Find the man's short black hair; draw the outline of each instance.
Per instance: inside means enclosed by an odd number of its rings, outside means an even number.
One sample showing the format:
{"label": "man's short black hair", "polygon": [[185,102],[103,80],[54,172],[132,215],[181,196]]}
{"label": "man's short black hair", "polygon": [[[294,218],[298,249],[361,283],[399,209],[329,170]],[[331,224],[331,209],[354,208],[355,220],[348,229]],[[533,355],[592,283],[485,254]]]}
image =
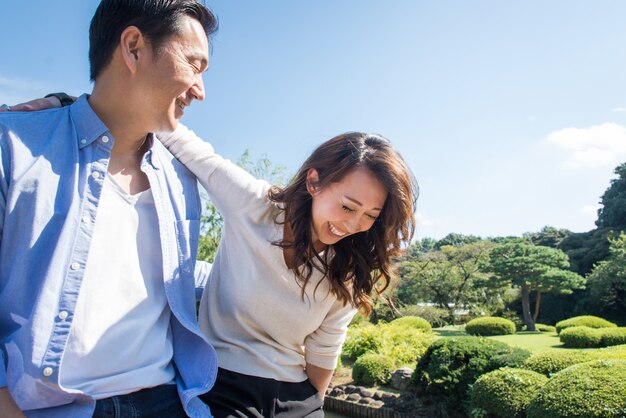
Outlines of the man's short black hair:
{"label": "man's short black hair", "polygon": [[128,26],[136,26],[150,42],[152,47],[157,53],[164,40],[169,36],[178,33],[181,18],[188,16],[198,21],[202,26],[208,38],[217,31],[218,25],[217,18],[205,5],[196,0],[102,0],[92,19],[90,27],[90,47],[89,51],[90,69],[90,77],[93,82],[111,60],[115,49],[119,43],[121,34]]}

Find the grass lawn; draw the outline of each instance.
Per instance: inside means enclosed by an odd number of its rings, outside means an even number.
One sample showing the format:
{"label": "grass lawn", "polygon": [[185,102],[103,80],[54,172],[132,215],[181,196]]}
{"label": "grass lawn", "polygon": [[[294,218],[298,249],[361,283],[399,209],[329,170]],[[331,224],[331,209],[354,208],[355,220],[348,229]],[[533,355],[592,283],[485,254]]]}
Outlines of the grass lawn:
{"label": "grass lawn", "polygon": [[[556,348],[561,349],[569,349],[562,346],[557,333],[535,332],[519,332],[513,335],[493,336],[487,338],[504,342],[510,345],[522,348],[530,351],[534,353]],[[461,326],[446,326],[446,327],[432,329],[438,338],[444,337],[463,336],[467,335]]]}

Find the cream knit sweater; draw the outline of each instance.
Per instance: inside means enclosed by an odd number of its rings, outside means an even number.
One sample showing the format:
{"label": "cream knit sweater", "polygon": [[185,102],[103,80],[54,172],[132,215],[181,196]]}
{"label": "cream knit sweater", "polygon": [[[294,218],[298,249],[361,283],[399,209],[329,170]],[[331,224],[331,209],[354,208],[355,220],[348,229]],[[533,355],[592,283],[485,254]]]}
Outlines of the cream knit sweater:
{"label": "cream knit sweater", "polygon": [[[269,183],[254,178],[247,172],[215,153],[212,147],[180,124],[173,134],[159,136],[164,145],[197,177],[224,218],[225,223],[219,248],[201,302],[199,316],[200,325],[217,351],[219,367],[240,373],[290,382],[306,381],[304,367],[307,362],[326,369],[334,369],[349,324],[356,311],[350,304],[344,306],[329,290],[328,281],[315,271],[306,289],[306,298],[302,299],[301,290],[293,272],[286,267],[282,250],[271,243],[283,238],[283,226],[275,224],[274,217],[279,211],[267,197]],[[314,290],[320,279],[322,283]]]}

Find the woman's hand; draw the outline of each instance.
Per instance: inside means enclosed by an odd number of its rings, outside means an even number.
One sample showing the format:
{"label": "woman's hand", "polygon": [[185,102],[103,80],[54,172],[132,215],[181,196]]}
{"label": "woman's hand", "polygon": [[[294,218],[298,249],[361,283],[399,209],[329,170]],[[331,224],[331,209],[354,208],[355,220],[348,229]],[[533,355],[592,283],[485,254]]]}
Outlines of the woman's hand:
{"label": "woman's hand", "polygon": [[[61,101],[57,97],[53,96],[48,96],[50,97],[41,98],[22,103],[12,106],[10,106],[10,110],[2,108],[0,108],[0,112],[7,111],[34,111],[43,110],[62,107]],[[70,96],[75,102],[77,97]]]}
{"label": "woman's hand", "polygon": [[321,398],[324,399],[325,394],[328,387],[331,381],[333,374],[334,370],[325,369],[313,365],[307,362],[305,371],[312,385],[317,389],[319,393]]}

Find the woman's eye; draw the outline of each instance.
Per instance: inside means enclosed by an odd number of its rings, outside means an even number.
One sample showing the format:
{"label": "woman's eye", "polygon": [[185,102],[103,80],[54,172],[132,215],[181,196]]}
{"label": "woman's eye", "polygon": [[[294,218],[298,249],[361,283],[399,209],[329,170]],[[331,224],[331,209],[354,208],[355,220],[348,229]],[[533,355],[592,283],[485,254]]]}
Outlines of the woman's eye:
{"label": "woman's eye", "polygon": [[371,220],[375,221],[377,218],[377,216],[369,215],[371,214],[366,214]]}
{"label": "woman's eye", "polygon": [[345,212],[350,213],[354,211],[354,210],[344,205],[343,204],[342,208]]}

